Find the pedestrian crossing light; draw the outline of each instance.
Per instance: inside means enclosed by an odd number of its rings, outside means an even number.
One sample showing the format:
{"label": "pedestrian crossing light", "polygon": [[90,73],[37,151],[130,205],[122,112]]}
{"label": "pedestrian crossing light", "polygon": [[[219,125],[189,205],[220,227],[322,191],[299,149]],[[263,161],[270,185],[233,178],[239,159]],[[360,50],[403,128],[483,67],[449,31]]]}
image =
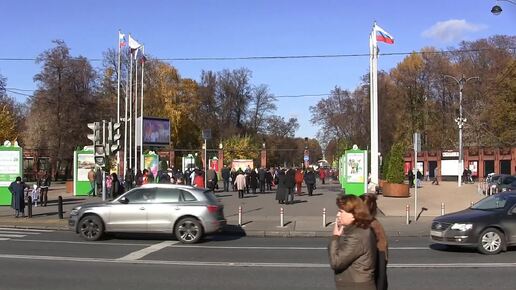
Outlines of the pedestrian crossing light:
{"label": "pedestrian crossing light", "polygon": [[87,138],[92,141],[94,147],[96,145],[100,142],[100,123],[98,122],[92,122],[94,123],[89,123],[88,122],[87,127],[93,131],[92,133],[88,134],[87,133]]}
{"label": "pedestrian crossing light", "polygon": [[106,165],[106,154],[105,149],[103,144],[98,144],[94,145],[94,156],[95,164],[101,167],[105,167]]}
{"label": "pedestrian crossing light", "polygon": [[109,153],[110,155],[115,154],[120,150],[120,140],[121,136],[120,131],[121,124],[119,123],[109,122],[108,129],[108,144],[107,144]]}

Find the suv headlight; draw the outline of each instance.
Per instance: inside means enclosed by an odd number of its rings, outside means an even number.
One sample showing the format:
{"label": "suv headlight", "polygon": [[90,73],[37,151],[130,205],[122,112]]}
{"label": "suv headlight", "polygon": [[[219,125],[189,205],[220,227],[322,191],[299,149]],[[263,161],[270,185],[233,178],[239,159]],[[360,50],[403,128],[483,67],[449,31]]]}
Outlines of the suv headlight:
{"label": "suv headlight", "polygon": [[454,223],[451,227],[452,230],[467,231],[471,229],[472,229],[473,225],[474,224],[466,223]]}
{"label": "suv headlight", "polygon": [[81,208],[81,206],[80,206],[73,208],[70,213],[70,216],[78,215],[79,211]]}

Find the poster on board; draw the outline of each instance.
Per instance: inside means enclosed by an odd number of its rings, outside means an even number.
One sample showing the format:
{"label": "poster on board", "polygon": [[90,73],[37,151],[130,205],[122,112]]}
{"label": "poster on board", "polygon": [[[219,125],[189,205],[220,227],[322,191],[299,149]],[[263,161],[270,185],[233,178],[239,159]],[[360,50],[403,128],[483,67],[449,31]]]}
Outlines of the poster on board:
{"label": "poster on board", "polygon": [[11,182],[13,182],[17,176],[22,176],[20,165],[21,160],[20,159],[20,151],[0,151],[0,186],[9,186]]}
{"label": "poster on board", "polygon": [[88,178],[88,173],[91,169],[95,169],[94,155],[92,154],[78,154],[77,157],[77,181],[89,181]]}
{"label": "poster on board", "polygon": [[365,178],[364,167],[364,154],[362,153],[347,153],[346,167],[347,177],[347,182],[360,183],[364,182]]}

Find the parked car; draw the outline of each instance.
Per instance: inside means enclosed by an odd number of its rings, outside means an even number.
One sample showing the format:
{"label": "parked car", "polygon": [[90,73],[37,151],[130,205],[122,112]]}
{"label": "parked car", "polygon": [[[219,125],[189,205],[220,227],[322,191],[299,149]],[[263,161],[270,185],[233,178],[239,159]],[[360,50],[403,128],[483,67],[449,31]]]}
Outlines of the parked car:
{"label": "parked car", "polygon": [[496,254],[507,249],[511,245],[516,245],[516,191],[507,191],[486,197],[467,209],[435,218],[432,223],[430,233],[431,241],[438,244],[476,247],[482,254]]}
{"label": "parked car", "polygon": [[502,176],[504,176],[504,174],[489,173],[486,179],[487,188],[485,194],[487,195],[491,195],[495,193],[496,193],[496,188],[497,180]]}
{"label": "parked car", "polygon": [[185,185],[167,184],[147,184],[140,187],[132,189],[114,200],[100,203],[82,205],[74,208],[70,213],[69,226],[84,239],[92,241],[100,239],[104,233],[126,232],[135,233],[171,233],[182,243],[196,243],[206,234],[214,233],[220,230],[226,223],[223,212],[223,206],[217,199],[212,191]]}
{"label": "parked car", "polygon": [[500,192],[507,191],[510,187],[513,182],[516,181],[516,176],[506,175],[502,175],[497,179],[496,184],[495,192]]}

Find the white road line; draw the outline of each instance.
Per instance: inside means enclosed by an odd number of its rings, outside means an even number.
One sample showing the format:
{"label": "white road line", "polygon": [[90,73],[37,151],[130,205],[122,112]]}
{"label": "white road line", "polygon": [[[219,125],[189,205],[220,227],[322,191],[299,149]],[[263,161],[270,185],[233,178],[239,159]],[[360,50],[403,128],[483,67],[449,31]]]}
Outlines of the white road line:
{"label": "white road line", "polygon": [[173,245],[179,242],[175,241],[165,241],[160,243],[152,245],[143,249],[133,252],[123,257],[119,258],[119,260],[137,260],[145,256],[162,249]]}
{"label": "white road line", "polygon": [[35,232],[31,232],[15,231],[8,231],[0,230],[0,234],[13,234],[30,235],[37,235],[42,233]]}
{"label": "white road line", "polygon": [[46,240],[32,239],[28,240],[18,239],[11,239],[11,241],[23,242],[27,242],[48,243],[54,243],[75,244],[96,245],[101,245],[122,246],[148,246],[153,244],[141,243],[127,243],[95,242],[91,242],[73,241],[51,240]]}
{"label": "white road line", "polygon": [[0,234],[0,237],[13,238],[18,238],[25,237],[25,235],[8,234],[7,234]]}
{"label": "white road line", "polygon": [[0,241],[10,240],[10,238],[0,238]]}
{"label": "white road line", "polygon": [[54,230],[50,230],[34,229],[30,229],[10,227],[0,227],[0,230],[11,230],[20,231],[37,232],[54,232]]}
{"label": "white road line", "polygon": [[[23,255],[18,255],[0,254],[0,259],[13,259],[34,260],[57,261],[80,262],[103,263],[134,264],[172,265],[189,266],[202,266],[235,267],[257,267],[280,268],[329,268],[328,263],[261,263],[239,262],[219,262],[197,261],[188,261],[144,260],[128,260],[116,259],[94,258],[47,256]],[[474,268],[516,268],[516,263],[436,263],[429,263],[427,264],[389,264],[387,268]]]}

